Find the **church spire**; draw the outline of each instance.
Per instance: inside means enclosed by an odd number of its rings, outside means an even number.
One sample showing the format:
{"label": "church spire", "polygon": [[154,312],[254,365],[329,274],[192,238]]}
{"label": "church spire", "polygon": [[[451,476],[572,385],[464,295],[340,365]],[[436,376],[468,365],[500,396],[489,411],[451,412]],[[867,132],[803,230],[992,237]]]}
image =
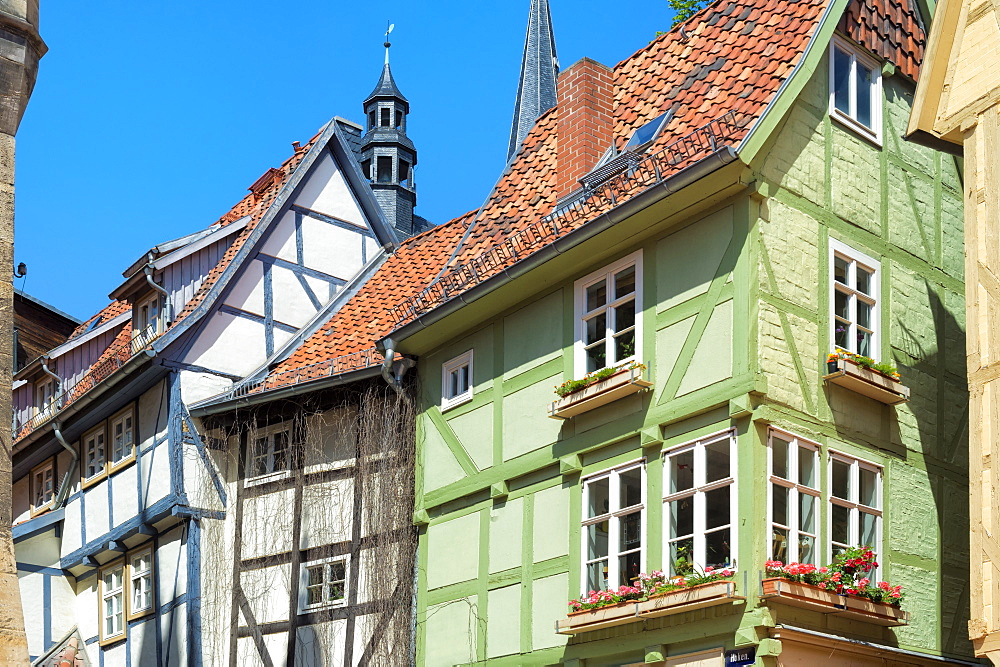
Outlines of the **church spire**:
{"label": "church spire", "polygon": [[507,159],[511,159],[538,118],[545,112],[556,105],[556,82],[558,75],[558,62],[548,0],[531,0],[528,26]]}

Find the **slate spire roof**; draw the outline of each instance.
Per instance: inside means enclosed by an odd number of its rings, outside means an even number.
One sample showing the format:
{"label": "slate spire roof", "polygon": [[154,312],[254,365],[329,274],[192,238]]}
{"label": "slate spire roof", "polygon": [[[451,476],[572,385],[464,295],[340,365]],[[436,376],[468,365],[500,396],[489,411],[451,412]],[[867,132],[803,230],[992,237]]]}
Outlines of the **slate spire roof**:
{"label": "slate spire roof", "polygon": [[365,99],[364,104],[367,105],[374,100],[380,98],[393,98],[398,99],[408,104],[408,101],[399,90],[393,78],[389,63],[385,62],[381,77],[377,85],[370,95]]}
{"label": "slate spire roof", "polygon": [[558,60],[548,0],[531,0],[529,19],[509,146],[507,160],[510,161],[537,120],[541,115],[556,105],[556,88],[558,73]]}

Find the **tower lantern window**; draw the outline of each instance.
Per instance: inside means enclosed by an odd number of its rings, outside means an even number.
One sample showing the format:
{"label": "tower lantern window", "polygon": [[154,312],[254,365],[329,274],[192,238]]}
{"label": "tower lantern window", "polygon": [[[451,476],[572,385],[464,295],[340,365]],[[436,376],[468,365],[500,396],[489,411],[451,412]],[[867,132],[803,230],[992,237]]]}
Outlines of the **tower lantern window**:
{"label": "tower lantern window", "polygon": [[384,127],[391,127],[391,118],[392,110],[389,108],[381,108],[381,120],[380,125]]}
{"label": "tower lantern window", "polygon": [[394,127],[398,132],[403,130],[404,117],[404,113],[398,107],[395,111],[395,123]]}
{"label": "tower lantern window", "polygon": [[391,183],[393,179],[392,176],[392,157],[381,156],[377,158],[377,183]]}
{"label": "tower lantern window", "polygon": [[369,130],[374,128],[376,125],[376,113],[373,109],[369,114],[368,120],[369,124]]}

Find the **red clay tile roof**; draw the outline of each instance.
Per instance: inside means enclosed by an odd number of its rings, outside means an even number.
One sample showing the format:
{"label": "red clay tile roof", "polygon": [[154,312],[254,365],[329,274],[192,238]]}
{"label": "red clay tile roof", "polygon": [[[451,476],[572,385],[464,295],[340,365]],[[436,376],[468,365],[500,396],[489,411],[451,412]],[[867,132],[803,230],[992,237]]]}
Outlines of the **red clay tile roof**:
{"label": "red clay tile roof", "polygon": [[926,40],[925,28],[918,8],[914,0],[851,0],[837,28],[851,39],[892,64],[904,75],[915,81],[918,75]]}
{"label": "red clay tile roof", "polygon": [[104,308],[98,313],[81,324],[72,332],[67,341],[71,341],[85,333],[91,328],[92,323],[97,323],[93,326],[100,326],[124,313],[128,311],[130,307],[126,302],[116,300]]}
{"label": "red clay tile roof", "polygon": [[[366,353],[373,348],[375,342],[390,332],[395,327],[387,311],[387,306],[416,292],[438,272],[465,232],[475,213],[471,212],[402,241],[398,249],[339,311],[317,332],[303,342],[290,357],[273,369],[264,385],[267,390],[292,383],[285,381],[291,373],[305,369],[305,373],[294,376],[295,383],[311,379],[307,370],[314,365],[347,355]],[[371,354],[360,360],[362,366],[382,363],[381,355]],[[325,367],[324,377],[331,375]]]}

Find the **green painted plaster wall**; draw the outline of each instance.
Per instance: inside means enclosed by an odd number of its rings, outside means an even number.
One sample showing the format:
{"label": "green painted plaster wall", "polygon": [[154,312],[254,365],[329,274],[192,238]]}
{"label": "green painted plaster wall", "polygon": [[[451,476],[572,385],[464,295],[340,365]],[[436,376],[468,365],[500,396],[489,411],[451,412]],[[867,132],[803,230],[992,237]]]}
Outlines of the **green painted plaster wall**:
{"label": "green painted plaster wall", "polygon": [[[467,331],[453,315],[448,340],[419,360],[421,403],[417,510],[427,523],[421,527],[418,608],[418,662],[429,665],[480,664],[541,665],[584,660],[588,666],[642,662],[651,644],[666,644],[669,655],[760,641],[776,617],[756,603],[757,572],[769,554],[767,515],[767,437],[771,423],[818,442],[822,448],[820,478],[827,479],[829,450],[851,454],[884,466],[884,575],[914,591],[905,605],[915,614],[911,627],[888,630],[804,611],[783,611],[779,621],[939,654],[970,655],[965,633],[967,604],[964,372],[960,182],[953,160],[898,140],[908,114],[912,85],[887,76],[882,148],[858,137],[828,118],[825,61],[788,111],[776,137],[751,166],[748,193],[626,237],[611,229],[597,242],[620,257],[641,249],[644,263],[643,358],[653,388],[563,422],[546,416],[554,386],[573,377],[573,282],[604,265],[581,249],[576,272],[539,292],[523,279],[524,302]],[[740,508],[736,557],[747,602],[664,618],[640,628],[625,626],[571,638],[555,634],[553,626],[581,590],[581,477],[622,463],[646,459],[646,571],[663,567],[662,452],[723,429],[733,429],[738,444],[736,491]],[[909,404],[893,408],[822,382],[829,348],[829,240],[836,238],[882,261],[882,357],[895,360],[914,396]],[[474,397],[469,403],[441,412],[440,364],[470,349],[474,351]],[[819,543],[830,539],[824,523]],[[663,220],[675,213],[664,203]]]}

